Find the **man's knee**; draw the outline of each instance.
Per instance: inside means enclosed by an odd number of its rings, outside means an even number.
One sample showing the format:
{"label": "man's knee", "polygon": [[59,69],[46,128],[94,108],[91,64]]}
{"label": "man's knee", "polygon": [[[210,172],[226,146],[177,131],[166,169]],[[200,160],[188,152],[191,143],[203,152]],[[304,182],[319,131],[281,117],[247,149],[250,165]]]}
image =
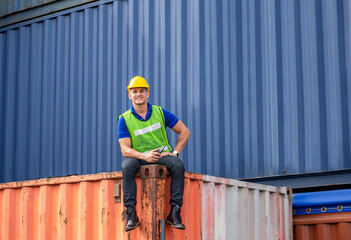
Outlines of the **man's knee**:
{"label": "man's knee", "polygon": [[134,158],[126,158],[122,163],[122,172],[130,171],[135,172],[137,172],[139,170],[140,166],[139,160],[138,160]]}
{"label": "man's knee", "polygon": [[174,161],[173,166],[174,171],[180,172],[184,172],[185,170],[185,168],[183,163],[179,158],[178,160],[178,157],[176,161]]}

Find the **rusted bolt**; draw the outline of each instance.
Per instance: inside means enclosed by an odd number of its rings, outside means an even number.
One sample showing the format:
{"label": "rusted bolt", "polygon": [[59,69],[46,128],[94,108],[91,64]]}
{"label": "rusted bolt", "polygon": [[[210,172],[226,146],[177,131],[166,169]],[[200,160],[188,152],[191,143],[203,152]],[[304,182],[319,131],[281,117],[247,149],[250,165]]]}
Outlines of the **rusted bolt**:
{"label": "rusted bolt", "polygon": [[338,205],[337,208],[338,211],[342,211],[343,210],[343,206],[342,205]]}
{"label": "rusted bolt", "polygon": [[321,210],[323,213],[326,212],[327,209],[324,205],[321,209]]}
{"label": "rusted bolt", "polygon": [[307,208],[306,211],[306,213],[310,214],[311,212],[311,208]]}

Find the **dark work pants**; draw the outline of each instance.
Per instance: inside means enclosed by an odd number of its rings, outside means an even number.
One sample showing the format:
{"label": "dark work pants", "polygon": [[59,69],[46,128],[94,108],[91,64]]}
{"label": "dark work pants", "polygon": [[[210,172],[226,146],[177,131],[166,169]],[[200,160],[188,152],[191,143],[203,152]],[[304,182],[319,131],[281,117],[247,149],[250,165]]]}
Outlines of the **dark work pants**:
{"label": "dark work pants", "polygon": [[[185,170],[183,162],[179,158],[169,155],[159,159],[155,164],[165,165],[168,170],[171,174],[171,197],[170,204],[175,205],[182,206],[183,202],[184,182],[184,174]],[[135,177],[140,168],[141,165],[146,165],[151,163],[134,158],[126,158],[122,163],[122,177],[123,195],[124,205],[127,209],[128,207],[134,208],[137,202],[136,199],[136,194],[137,190],[136,186]]]}

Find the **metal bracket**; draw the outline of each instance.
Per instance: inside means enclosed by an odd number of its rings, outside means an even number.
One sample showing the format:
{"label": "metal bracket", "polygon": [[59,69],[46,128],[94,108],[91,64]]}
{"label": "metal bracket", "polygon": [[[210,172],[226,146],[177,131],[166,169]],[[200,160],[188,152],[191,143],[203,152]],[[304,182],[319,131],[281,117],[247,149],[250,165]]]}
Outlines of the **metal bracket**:
{"label": "metal bracket", "polygon": [[120,189],[121,191],[120,185],[121,185],[120,181],[116,181],[114,185],[114,193],[115,203],[121,203],[121,196],[120,191],[121,193]]}
{"label": "metal bracket", "polygon": [[140,177],[141,179],[154,178],[158,178],[165,179],[167,176],[167,171],[166,166],[155,164],[151,164],[147,165],[144,165],[140,167]]}

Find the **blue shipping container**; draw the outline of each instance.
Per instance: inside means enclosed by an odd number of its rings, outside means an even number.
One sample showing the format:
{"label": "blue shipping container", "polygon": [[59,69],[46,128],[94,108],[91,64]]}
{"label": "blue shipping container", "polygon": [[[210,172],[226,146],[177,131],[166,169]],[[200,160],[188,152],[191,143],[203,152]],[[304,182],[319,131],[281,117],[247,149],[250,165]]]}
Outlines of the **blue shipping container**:
{"label": "blue shipping container", "polygon": [[4,0],[0,1],[0,17],[10,14],[29,9],[35,7],[42,6],[42,5],[54,2],[59,0]]}
{"label": "blue shipping container", "polygon": [[[5,182],[71,174],[84,174],[120,170],[122,158],[117,138],[118,116],[131,106],[126,89],[129,79],[136,75],[143,75],[150,83],[151,103],[161,105],[175,114],[188,126],[192,133],[189,143],[181,155],[188,171],[230,178],[248,178],[347,169],[351,168],[351,128],[351,2],[347,0],[166,0],[133,0],[123,1],[103,0],[0,29],[0,182]],[[170,132],[171,143],[175,145],[176,135]]]}

